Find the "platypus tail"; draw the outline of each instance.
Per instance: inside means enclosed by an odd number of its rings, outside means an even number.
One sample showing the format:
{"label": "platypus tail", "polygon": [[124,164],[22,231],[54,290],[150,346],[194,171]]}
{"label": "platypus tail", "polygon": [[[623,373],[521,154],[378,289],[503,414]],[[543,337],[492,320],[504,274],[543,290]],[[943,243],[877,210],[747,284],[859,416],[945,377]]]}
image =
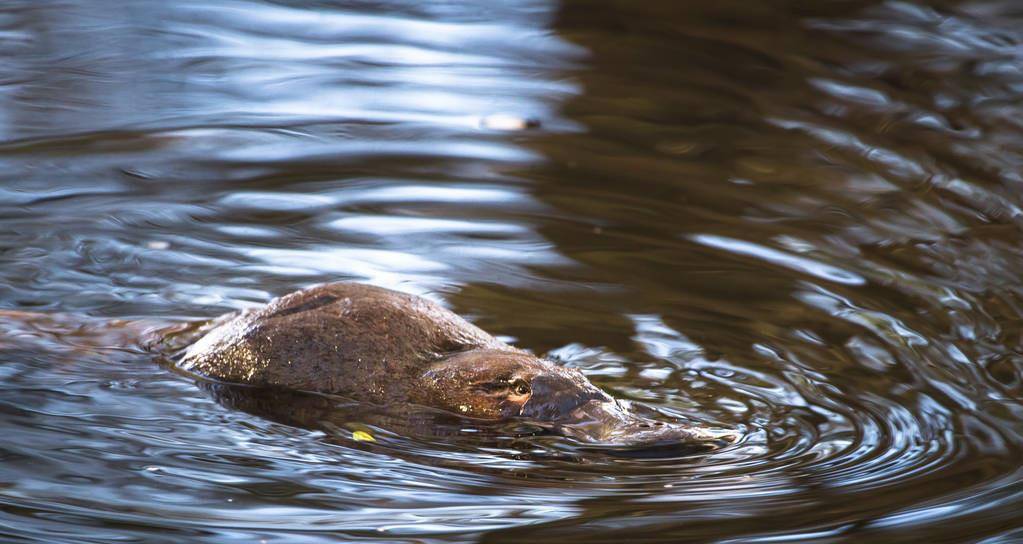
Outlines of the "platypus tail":
{"label": "platypus tail", "polygon": [[100,353],[110,351],[148,351],[178,330],[194,326],[188,323],[184,324],[148,319],[131,320],[119,319],[108,319],[65,313],[40,313],[10,310],[0,310],[0,349],[38,349],[42,347],[49,350],[66,351],[76,353]]}

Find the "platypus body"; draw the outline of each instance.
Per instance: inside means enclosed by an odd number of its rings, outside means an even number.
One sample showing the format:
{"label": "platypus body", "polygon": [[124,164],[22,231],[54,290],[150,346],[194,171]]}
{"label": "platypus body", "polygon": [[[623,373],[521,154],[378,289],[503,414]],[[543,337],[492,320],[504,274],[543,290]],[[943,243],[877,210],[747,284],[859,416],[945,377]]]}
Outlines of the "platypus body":
{"label": "platypus body", "polygon": [[261,308],[221,318],[211,323],[203,335],[182,351],[177,361],[179,368],[218,382],[281,390],[336,394],[361,402],[387,406],[421,405],[484,421],[523,419],[588,442],[628,446],[659,446],[664,444],[725,443],[734,436],[696,426],[665,422],[635,413],[626,402],[618,401],[591,384],[579,370],[563,367],[502,342],[448,310],[421,297],[359,283],[332,283],[314,287],[277,298]]}

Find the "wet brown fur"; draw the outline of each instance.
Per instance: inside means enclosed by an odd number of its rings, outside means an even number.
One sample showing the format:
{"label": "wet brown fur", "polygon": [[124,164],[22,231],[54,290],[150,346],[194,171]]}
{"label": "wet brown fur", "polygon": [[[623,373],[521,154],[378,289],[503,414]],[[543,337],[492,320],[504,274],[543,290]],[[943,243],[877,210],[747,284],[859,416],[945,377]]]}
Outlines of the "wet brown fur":
{"label": "wet brown fur", "polygon": [[474,350],[494,350],[511,357],[537,359],[527,353],[507,345],[446,309],[421,297],[357,283],[331,283],[296,292],[271,301],[267,306],[223,319],[203,337],[189,347],[180,361],[180,368],[226,382],[337,394],[361,401],[383,404],[420,398],[420,379],[433,364],[451,355]]}

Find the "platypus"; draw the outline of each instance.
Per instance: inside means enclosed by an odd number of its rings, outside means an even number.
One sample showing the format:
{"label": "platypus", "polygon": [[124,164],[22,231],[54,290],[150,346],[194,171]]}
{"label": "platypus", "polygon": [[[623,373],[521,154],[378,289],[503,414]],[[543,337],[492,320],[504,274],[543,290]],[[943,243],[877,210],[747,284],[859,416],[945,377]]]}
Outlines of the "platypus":
{"label": "platypus", "polygon": [[591,383],[578,369],[568,368],[508,345],[437,304],[417,296],[365,284],[346,282],[323,284],[276,298],[263,307],[223,317],[210,323],[199,338],[181,351],[175,362],[181,369],[218,382],[282,390],[333,394],[376,405],[422,405],[482,421],[525,420],[586,442],[633,447],[672,444],[718,444],[732,441],[735,435],[694,425],[667,422],[637,414],[627,402],[616,400]]}

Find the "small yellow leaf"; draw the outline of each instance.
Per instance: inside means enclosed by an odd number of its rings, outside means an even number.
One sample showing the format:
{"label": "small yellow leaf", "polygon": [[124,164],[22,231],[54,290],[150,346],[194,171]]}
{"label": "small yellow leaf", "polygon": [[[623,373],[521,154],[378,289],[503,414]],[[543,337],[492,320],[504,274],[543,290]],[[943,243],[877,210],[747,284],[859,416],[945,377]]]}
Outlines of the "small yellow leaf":
{"label": "small yellow leaf", "polygon": [[375,438],[369,433],[361,430],[353,431],[352,438],[357,441],[362,441],[375,442]]}

